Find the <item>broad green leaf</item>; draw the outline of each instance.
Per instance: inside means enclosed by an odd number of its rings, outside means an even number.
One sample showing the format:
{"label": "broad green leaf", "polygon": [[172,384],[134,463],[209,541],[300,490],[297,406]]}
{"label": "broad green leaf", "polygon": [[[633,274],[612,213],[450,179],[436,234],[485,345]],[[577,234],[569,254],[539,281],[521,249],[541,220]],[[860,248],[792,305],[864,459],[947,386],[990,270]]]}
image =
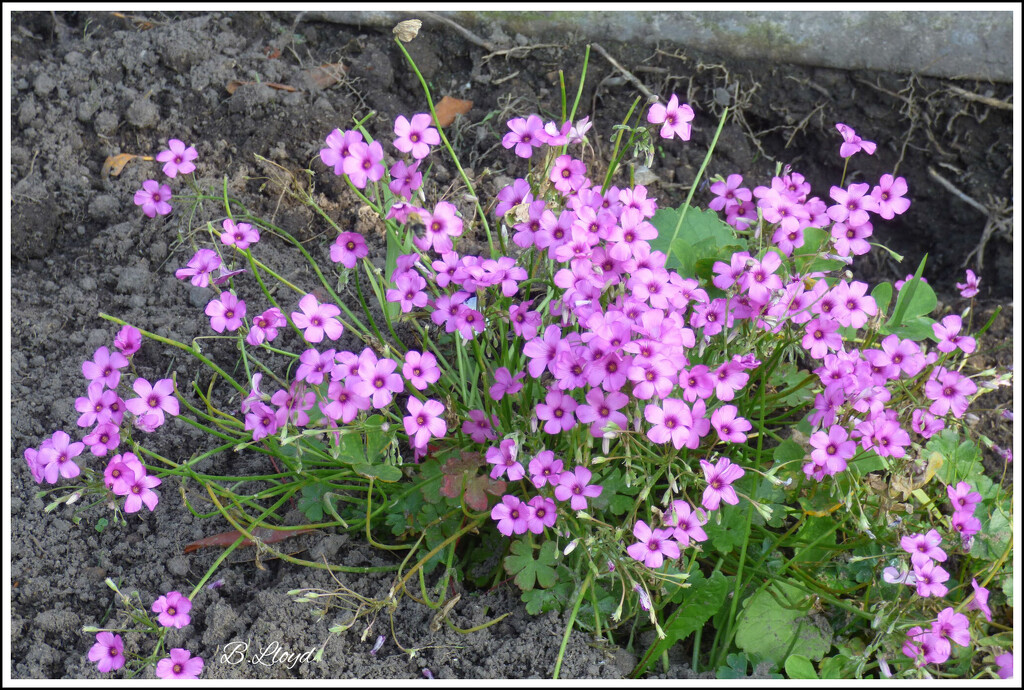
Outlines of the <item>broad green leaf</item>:
{"label": "broad green leaf", "polygon": [[392,483],[400,481],[403,475],[401,469],[395,466],[381,464],[371,465],[367,463],[355,463],[352,467],[354,471],[364,477],[376,479],[380,481]]}
{"label": "broad green leaf", "polygon": [[810,608],[810,603],[797,588],[782,582],[775,582],[768,586],[774,588],[779,599],[789,603],[785,607],[765,589],[760,590],[745,601],[743,610],[737,619],[736,645],[750,655],[756,655],[780,665],[789,650],[813,660],[819,660],[831,649],[831,630],[819,628],[806,614]]}
{"label": "broad green leaf", "polygon": [[879,284],[872,290],[871,295],[874,299],[878,308],[879,314],[883,316],[887,313],[889,305],[892,298],[893,286],[888,282]]}
{"label": "broad green leaf", "polygon": [[505,557],[504,562],[505,571],[514,576],[515,583],[524,591],[532,590],[537,584],[543,588],[551,587],[557,580],[554,566],[556,562],[556,556],[554,542],[546,541],[540,548],[535,559],[534,548],[526,541],[521,539],[512,543],[510,548],[512,555]]}
{"label": "broad green leaf", "polygon": [[720,554],[725,555],[731,552],[742,544],[747,532],[746,513],[739,505],[733,506],[726,504],[722,504],[721,509],[713,512],[713,517],[703,527],[710,543]]}
{"label": "broad green leaf", "polygon": [[791,679],[818,679],[818,675],[812,662],[806,656],[795,654],[788,657],[785,661],[784,667],[787,674]]}
{"label": "broad green leaf", "polygon": [[666,269],[676,269],[684,277],[693,277],[697,275],[697,261],[721,259],[725,258],[726,252],[731,256],[730,247],[742,247],[746,242],[735,237],[733,229],[719,218],[715,212],[690,207],[677,234],[674,234],[683,209],[661,208],[650,221],[659,231],[658,237],[650,240],[651,248],[665,253],[668,258],[666,262]]}
{"label": "broad green leaf", "polygon": [[666,635],[665,639],[656,639],[652,647],[644,656],[646,662],[644,668],[638,668],[637,672],[642,673],[667,650],[679,641],[684,640],[703,626],[724,604],[730,588],[730,578],[726,578],[720,571],[715,571],[710,578],[705,578],[699,570],[694,569],[688,580],[691,586],[684,590],[681,603],[676,609],[661,625]]}

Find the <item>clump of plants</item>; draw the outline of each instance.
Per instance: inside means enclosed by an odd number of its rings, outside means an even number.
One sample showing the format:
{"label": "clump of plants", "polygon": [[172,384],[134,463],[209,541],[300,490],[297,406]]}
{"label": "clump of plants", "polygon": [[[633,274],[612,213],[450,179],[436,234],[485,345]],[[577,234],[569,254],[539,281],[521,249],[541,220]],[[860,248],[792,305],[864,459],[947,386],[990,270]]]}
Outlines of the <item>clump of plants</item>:
{"label": "clump of plants", "polygon": [[[693,205],[727,111],[685,200],[655,199],[633,179],[634,163],[653,164],[656,144],[687,147],[692,127],[708,127],[685,102],[636,102],[615,131],[611,161],[583,162],[591,124],[563,94],[561,118],[547,122],[535,113],[511,119],[501,144],[526,172],[491,199],[478,195],[437,119],[432,96],[421,76],[429,111],[395,118],[392,142],[373,140],[362,121],[330,133],[310,176],[338,175],[385,227],[386,262],[374,265],[365,236],[337,224],[305,186],[291,189],[333,232],[328,264],[282,228],[252,214],[229,188],[181,190],[149,179],[134,198],[150,218],[187,204],[181,229],[195,253],[175,275],[212,293],[204,312],[214,333],[234,343],[231,358],[218,362],[197,343],[179,343],[105,314],[121,331],[83,364],[86,392],[76,403],[81,441],[61,429],[23,455],[53,508],[81,500],[102,520],[128,527],[138,514],[159,509],[160,489],[180,491],[193,515],[231,524],[226,550],[186,595],[171,591],[150,605],[118,589],[118,609],[88,654],[101,671],[137,674],[155,663],[158,677],[197,678],[205,662],[184,649],[164,649],[166,631],[184,626],[227,555],[248,539],[288,562],[335,571],[375,570],[295,558],[272,545],[298,531],[350,531],[397,555],[389,598],[374,601],[349,590],[296,590],[301,602],[350,612],[331,632],[360,629],[407,597],[437,610],[439,626],[458,602],[445,596],[452,578],[480,588],[510,580],[530,612],[568,611],[555,677],[573,627],[636,651],[636,677],[657,668],[675,644],[689,651],[692,667],[731,679],[763,663],[791,678],[1006,677],[1010,672],[1012,581],[1010,494],[983,472],[968,409],[988,388],[1009,384],[1009,372],[965,370],[991,320],[973,332],[973,307],[935,321],[936,295],[923,277],[924,262],[904,281],[870,286],[852,279],[849,265],[872,250],[873,223],[892,219],[909,208],[908,181],[888,173],[875,182],[845,182],[850,157],[875,154],[875,145],[840,123],[838,183],[824,194],[787,166],[751,189],[739,173],[711,180],[708,209]],[[203,375],[150,381],[134,372],[133,357],[147,339],[180,348]],[[147,446],[147,435],[183,423],[205,432],[209,447],[190,458],[162,457]],[[317,284],[296,286],[274,271],[268,235],[307,258]],[[426,199],[423,181],[438,156],[448,156],[464,184],[458,196]],[[210,470],[219,456],[263,455],[277,468],[268,474],[220,475]],[[195,171],[196,149],[174,139],[157,158],[174,182]],[[125,650],[122,632],[152,632],[152,651]],[[458,251],[469,236],[487,244],[482,256]],[[346,331],[364,343],[359,352],[334,346]],[[308,517],[306,524],[283,524],[292,503]],[[973,298],[979,278],[969,271],[961,295]]]}

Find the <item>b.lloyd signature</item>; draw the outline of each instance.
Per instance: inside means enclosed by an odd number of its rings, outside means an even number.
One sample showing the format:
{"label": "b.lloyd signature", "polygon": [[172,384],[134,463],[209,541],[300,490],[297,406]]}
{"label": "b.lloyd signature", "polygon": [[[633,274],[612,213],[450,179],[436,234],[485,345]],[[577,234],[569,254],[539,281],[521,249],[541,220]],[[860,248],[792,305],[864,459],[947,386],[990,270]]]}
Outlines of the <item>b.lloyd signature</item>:
{"label": "b.lloyd signature", "polygon": [[290,669],[300,663],[306,663],[311,660],[316,652],[315,646],[304,652],[298,653],[285,651],[278,642],[274,641],[261,648],[255,650],[249,655],[249,642],[236,641],[225,644],[219,658],[221,662],[233,665],[245,662],[255,666],[282,666]]}

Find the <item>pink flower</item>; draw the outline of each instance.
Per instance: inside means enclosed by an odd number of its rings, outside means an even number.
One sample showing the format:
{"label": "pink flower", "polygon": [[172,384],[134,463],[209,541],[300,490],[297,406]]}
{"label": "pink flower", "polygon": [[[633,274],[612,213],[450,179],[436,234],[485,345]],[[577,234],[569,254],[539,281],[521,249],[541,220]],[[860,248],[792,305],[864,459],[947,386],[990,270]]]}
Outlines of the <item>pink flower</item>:
{"label": "pink flower", "polygon": [[702,511],[694,511],[686,500],[677,500],[672,502],[668,516],[665,522],[666,526],[674,528],[673,537],[683,546],[687,546],[691,539],[695,542],[703,542],[708,538],[701,526],[706,523],[706,517]]}
{"label": "pink flower", "polygon": [[491,479],[497,479],[507,473],[508,481],[517,481],[525,477],[525,471],[521,463],[517,462],[518,449],[513,439],[506,439],[500,442],[499,448],[489,447],[486,452],[486,459],[488,463],[495,465],[490,473]]}
{"label": "pink flower", "polygon": [[273,408],[271,408],[262,401],[255,401],[250,404],[249,410],[245,416],[245,429],[253,432],[253,440],[258,441],[276,432],[279,427],[277,416]]}
{"label": "pink flower", "polygon": [[429,154],[431,145],[437,145],[441,142],[438,130],[430,126],[432,122],[431,115],[424,113],[420,113],[413,116],[411,122],[401,115],[396,118],[394,126],[394,131],[397,137],[393,142],[395,147],[402,152],[409,153],[417,160],[424,158]]}
{"label": "pink flower", "polygon": [[179,414],[179,404],[174,394],[174,382],[170,379],[160,379],[155,385],[151,384],[145,378],[137,378],[133,384],[133,389],[139,397],[127,401],[125,405],[128,410],[138,417],[148,414],[156,414],[160,425],[164,422],[164,412],[175,416]]}
{"label": "pink flower", "polygon": [[173,179],[178,173],[185,174],[194,171],[196,166],[192,163],[199,155],[193,146],[186,147],[183,141],[171,138],[168,142],[169,150],[164,150],[157,154],[156,160],[164,163],[163,173]]}
{"label": "pink flower", "polygon": [[646,434],[649,439],[656,443],[666,443],[670,441],[676,449],[680,449],[685,445],[690,446],[692,441],[696,437],[693,433],[694,420],[690,409],[684,401],[674,398],[667,398],[662,401],[662,407],[652,404],[645,405],[644,418],[653,425]]}
{"label": "pink flower", "polygon": [[84,362],[82,366],[83,375],[92,382],[98,382],[111,389],[116,389],[120,381],[120,369],[128,366],[128,361],[124,355],[119,352],[111,353],[106,346],[102,346],[95,351],[93,360]]}
{"label": "pink flower", "polygon": [[242,223],[236,224],[232,219],[228,218],[223,221],[222,226],[224,231],[220,236],[222,243],[228,246],[234,246],[242,251],[247,248],[252,244],[258,242],[260,238],[259,232],[247,223]]}
{"label": "pink flower", "polygon": [[701,458],[700,462],[708,485],[703,493],[702,506],[708,510],[718,510],[721,501],[734,505],[738,503],[738,496],[731,484],[745,474],[744,469],[738,465],[733,464],[729,458],[721,457],[716,465],[712,466],[707,460]]}
{"label": "pink flower", "polygon": [[974,272],[970,269],[966,269],[966,283],[956,283],[956,286],[963,298],[970,298],[976,296],[979,291],[978,286],[980,282],[981,278],[976,276]]}
{"label": "pink flower", "polygon": [[114,455],[108,462],[104,472],[104,483],[115,495],[124,496],[129,494],[131,485],[135,483],[135,477],[147,475],[146,470],[135,454],[130,452]]}
{"label": "pink flower", "polygon": [[411,200],[413,192],[422,185],[422,181],[423,173],[418,171],[419,160],[411,165],[406,164],[405,161],[399,160],[392,165],[390,172],[391,180],[388,184],[389,189],[397,196],[401,197],[407,201]]}
{"label": "pink flower", "polygon": [[953,642],[961,646],[966,646],[970,643],[969,624],[968,618],[964,615],[956,612],[952,607],[948,607],[939,613],[937,618],[932,627],[933,634],[940,635],[946,637]]}
{"label": "pink flower", "polygon": [[847,158],[862,150],[870,156],[876,151],[876,143],[861,139],[851,127],[841,123],[837,123],[836,127],[843,137],[844,141],[840,149],[840,157]]}
{"label": "pink flower", "polygon": [[440,255],[453,251],[452,237],[460,236],[463,231],[463,221],[457,214],[457,207],[450,202],[442,201],[435,206],[433,213],[423,213],[424,229],[424,238],[414,237],[414,245],[422,251],[426,251],[432,247],[435,252]]}
{"label": "pink flower", "polygon": [[941,584],[949,579],[949,573],[939,566],[932,560],[928,560],[921,564],[914,564],[914,573],[917,579],[917,594],[922,597],[927,597],[936,596],[940,597],[945,596],[948,590],[946,586]]}
{"label": "pink flower", "polygon": [[338,307],[330,303],[321,304],[313,293],[305,295],[298,304],[302,312],[292,312],[291,317],[295,326],[303,330],[305,339],[311,343],[318,343],[322,341],[325,334],[330,340],[336,340],[343,334],[343,326],[335,317],[341,313]]}
{"label": "pink flower", "polygon": [[529,528],[529,522],[532,516],[533,507],[516,497],[509,495],[504,495],[501,502],[495,505],[491,512],[491,518],[498,522],[497,528],[504,536],[512,536],[512,534],[524,534]]}
{"label": "pink flower", "polygon": [[90,649],[88,656],[89,660],[96,663],[99,672],[106,673],[119,669],[124,666],[125,662],[123,651],[123,640],[121,636],[105,631],[97,633],[95,644]]}
{"label": "pink flower", "polygon": [[501,400],[506,395],[512,395],[519,392],[523,386],[519,381],[525,377],[525,372],[520,371],[513,376],[509,370],[505,367],[500,367],[495,372],[495,382],[489,389],[489,396],[496,402]]}
{"label": "pink flower", "polygon": [[918,666],[929,663],[943,663],[949,658],[951,651],[951,645],[945,638],[929,631],[925,631],[919,626],[914,626],[907,631],[907,638],[902,649],[903,653],[911,659],[915,659]]}
{"label": "pink flower", "polygon": [[652,529],[642,520],[638,520],[633,529],[633,535],[639,541],[627,547],[627,553],[634,559],[643,563],[650,568],[658,568],[663,564],[665,556],[672,560],[680,557],[679,545],[672,539],[672,529]]}
{"label": "pink flower", "polygon": [[955,487],[951,485],[947,485],[946,490],[955,512],[965,512],[972,515],[978,502],[981,502],[982,498],[981,494],[973,490],[972,486],[968,482],[961,481]]}
{"label": "pink flower", "polygon": [[374,362],[368,358],[359,364],[359,379],[353,383],[352,388],[356,394],[366,398],[371,398],[374,409],[381,409],[387,406],[391,401],[394,393],[402,392],[404,386],[401,376],[393,372],[397,367],[397,362],[389,358],[383,358]]}
{"label": "pink flower", "polygon": [[628,428],[628,421],[626,415],[617,411],[626,406],[629,400],[628,396],[618,391],[614,391],[606,393],[597,388],[592,388],[586,395],[586,404],[578,406],[576,410],[576,416],[582,424],[590,424],[590,434],[596,438],[601,438],[607,433],[615,433],[615,428],[622,430]]}
{"label": "pink flower", "polygon": [[577,424],[573,413],[579,405],[572,397],[556,389],[549,389],[544,402],[536,405],[536,415],[539,420],[545,421],[543,429],[547,434],[555,434],[572,429]]}
{"label": "pink flower", "polygon": [[[530,158],[534,147],[539,147],[544,143],[536,138],[535,131],[544,129],[541,118],[537,114],[532,114],[527,118],[515,118],[508,121],[507,125],[511,131],[503,136],[502,143],[503,147],[507,149],[515,148],[515,154],[522,158]],[[500,212],[496,213],[499,217],[504,214]]]}
{"label": "pink flower", "polygon": [[573,159],[570,155],[566,154],[556,158],[550,172],[549,178],[556,190],[566,195],[582,187],[585,179],[586,167],[582,161]]}
{"label": "pink flower", "polygon": [[386,168],[381,162],[383,158],[383,150],[379,142],[375,141],[368,145],[361,140],[350,145],[349,150],[349,155],[343,159],[343,170],[354,186],[361,189],[366,187],[368,181],[379,181],[382,177]]}
{"label": "pink flower", "polygon": [[997,673],[1000,679],[1008,679],[1013,677],[1013,655],[1010,651],[995,657],[995,661],[997,665]]}
{"label": "pink flower", "polygon": [[266,342],[270,342],[274,340],[278,333],[278,329],[287,325],[287,321],[281,311],[277,307],[272,307],[253,319],[252,327],[246,337],[246,342],[254,347]]}
{"label": "pink flower", "polygon": [[214,250],[203,248],[197,251],[189,261],[186,268],[178,269],[175,273],[175,277],[179,279],[191,278],[191,282],[195,287],[209,287],[209,275],[221,265],[221,258]]}
{"label": "pink flower", "polygon": [[830,195],[838,204],[828,207],[827,216],[838,223],[845,223],[849,226],[856,227],[866,225],[870,220],[868,212],[877,212],[878,204],[876,200],[868,194],[869,187],[868,183],[853,183],[846,189],[835,186],[831,186]]}
{"label": "pink flower", "polygon": [[963,376],[957,372],[948,370],[943,367],[938,367],[933,376],[925,385],[925,396],[934,401],[929,408],[929,412],[937,416],[942,416],[951,411],[958,418],[962,417],[968,406],[967,398],[977,392],[977,385],[970,379]]}
{"label": "pink flower", "polygon": [[361,133],[355,130],[347,130],[343,133],[338,129],[334,129],[325,139],[329,147],[320,150],[320,156],[325,165],[334,167],[334,174],[339,176],[343,174],[343,162],[350,154],[350,149],[354,143],[364,143]]}
{"label": "pink flower", "polygon": [[660,103],[656,103],[650,107],[647,116],[648,123],[659,124],[664,123],[660,131],[660,136],[664,139],[669,139],[678,135],[681,140],[686,141],[690,139],[692,127],[690,123],[694,118],[694,112],[689,104],[680,104],[676,95],[672,94],[667,106]]}
{"label": "pink flower", "polygon": [[35,460],[41,469],[46,482],[53,484],[57,482],[59,476],[69,479],[76,477],[80,474],[80,467],[72,460],[83,452],[85,443],[79,442],[72,443],[69,435],[62,431],[57,431],[41,445]]}
{"label": "pink flower", "polygon": [[530,462],[528,467],[531,479],[535,487],[539,489],[548,484],[556,487],[563,471],[563,460],[555,458],[553,451],[547,450],[543,450],[538,453]]}
{"label": "pink flower", "polygon": [[826,476],[832,476],[847,469],[847,460],[851,459],[856,453],[856,443],[850,439],[845,427],[834,425],[829,428],[827,435],[824,431],[818,431],[812,434],[809,442],[815,449],[811,454],[812,462],[804,466],[803,470],[808,477],[814,476],[816,480],[820,481]]}
{"label": "pink flower", "polygon": [[976,350],[976,341],[973,337],[959,335],[962,325],[961,317],[954,314],[944,316],[940,323],[932,324],[932,329],[938,341],[937,349],[943,352],[951,352],[958,348],[968,355]]}
{"label": "pink flower", "polygon": [[733,405],[726,405],[712,412],[711,423],[718,433],[723,442],[732,443],[744,443],[747,437],[744,432],[749,431],[752,427],[751,423],[743,417],[737,417],[738,408]]}
{"label": "pink flower", "polygon": [[915,534],[902,537],[900,542],[901,548],[910,553],[912,562],[915,566],[933,560],[943,561],[947,560],[947,554],[938,546],[943,539],[937,530],[933,529],[926,534]]}
{"label": "pink flower", "polygon": [[141,471],[133,472],[133,477],[129,478],[126,471],[123,476],[127,490],[124,508],[125,513],[134,513],[139,511],[143,504],[152,512],[158,503],[160,497],[152,489],[162,483],[160,479],[152,475],[148,475],[139,463]]}
{"label": "pink flower", "polygon": [[417,390],[425,390],[430,384],[440,380],[440,370],[435,356],[431,352],[421,353],[410,349],[406,354],[402,374]]}
{"label": "pink flower", "polygon": [[204,664],[202,657],[192,657],[188,650],[181,648],[174,648],[169,651],[170,656],[159,661],[156,667],[156,676],[163,679],[188,680],[197,679],[202,671]]}
{"label": "pink flower", "polygon": [[894,177],[889,174],[883,174],[879,184],[872,189],[871,196],[876,199],[879,215],[886,220],[891,220],[895,216],[903,213],[910,207],[910,201],[904,197],[908,190],[906,180],[902,177]]}
{"label": "pink flower", "polygon": [[217,332],[234,331],[241,327],[246,311],[245,303],[237,298],[234,294],[225,291],[220,294],[220,299],[211,300],[206,307],[205,312],[211,319],[211,328]]}
{"label": "pink flower", "polygon": [[544,527],[553,527],[557,519],[556,504],[551,498],[540,496],[535,496],[528,502],[533,511],[527,521],[527,527],[529,531],[535,534],[542,534]]}
{"label": "pink flower", "polygon": [[713,182],[710,186],[710,191],[717,196],[709,202],[708,209],[716,211],[720,211],[736,205],[742,201],[751,201],[752,197],[750,189],[741,186],[743,179],[740,174],[730,174],[726,181]]}
{"label": "pink flower", "polygon": [[561,501],[570,500],[570,506],[572,510],[585,510],[587,506],[587,497],[598,497],[603,492],[603,487],[598,485],[588,485],[592,475],[590,470],[582,466],[576,466],[573,471],[564,471],[559,478],[559,482],[555,489],[555,498]]}
{"label": "pink flower", "polygon": [[838,333],[839,323],[831,317],[820,317],[807,322],[805,329],[805,335],[800,344],[816,359],[821,359],[830,351],[838,351],[842,349],[842,336]]}
{"label": "pink flower", "polygon": [[139,330],[132,326],[128,325],[124,325],[120,330],[114,340],[114,346],[121,351],[122,355],[129,356],[138,351],[141,346],[141,334]]}
{"label": "pink flower", "polygon": [[171,591],[167,595],[161,596],[152,604],[151,610],[155,613],[159,614],[158,621],[162,626],[180,629],[190,623],[190,617],[188,613],[192,607],[192,602],[177,591]]}
{"label": "pink flower", "polygon": [[156,214],[165,215],[170,214],[172,210],[169,200],[173,197],[169,185],[160,185],[156,180],[146,180],[143,184],[143,188],[135,192],[134,199],[135,205],[141,206],[145,215],[150,218],[154,218]]}
{"label": "pink flower", "polygon": [[441,438],[446,434],[447,428],[446,422],[441,417],[445,408],[438,400],[428,400],[424,403],[414,397],[410,396],[407,402],[407,408],[410,414],[402,419],[406,432],[410,437],[411,443],[414,447],[425,448],[428,440],[432,437]]}
{"label": "pink flower", "polygon": [[330,248],[330,254],[331,260],[337,263],[341,263],[348,268],[354,268],[359,258],[364,257],[368,255],[368,248],[362,235],[352,232],[342,232],[337,238]]}
{"label": "pink flower", "polygon": [[83,442],[90,447],[90,451],[97,457],[104,457],[108,451],[116,449],[120,442],[119,427],[109,421],[97,424],[90,434],[86,435],[83,439]]}

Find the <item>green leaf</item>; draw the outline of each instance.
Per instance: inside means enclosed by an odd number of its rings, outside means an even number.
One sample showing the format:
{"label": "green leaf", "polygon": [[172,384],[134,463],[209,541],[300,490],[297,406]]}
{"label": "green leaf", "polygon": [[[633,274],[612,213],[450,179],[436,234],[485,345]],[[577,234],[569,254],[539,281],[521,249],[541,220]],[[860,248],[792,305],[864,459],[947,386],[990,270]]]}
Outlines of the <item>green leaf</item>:
{"label": "green leaf", "polygon": [[642,673],[667,650],[678,642],[685,639],[698,630],[722,607],[730,590],[730,578],[726,578],[720,571],[715,570],[710,578],[705,578],[699,570],[694,569],[688,580],[691,586],[683,591],[682,602],[663,624],[662,628],[666,635],[665,639],[657,639],[644,657],[646,661],[643,668],[638,668],[636,672]]}
{"label": "green leaf", "polygon": [[526,605],[526,611],[532,615],[536,615],[553,610],[563,610],[568,606],[573,587],[570,572],[565,568],[559,565],[559,583],[548,589],[533,589],[522,593],[521,599]]}
{"label": "green leaf", "polygon": [[726,658],[727,665],[719,668],[716,673],[717,679],[734,679],[745,678],[749,675],[747,671],[748,661],[747,654],[728,654]]}
{"label": "green leaf", "polygon": [[400,481],[403,475],[401,468],[391,465],[371,465],[367,463],[356,463],[352,465],[353,470],[362,476],[379,480],[380,481],[392,483]]}
{"label": "green leaf", "polygon": [[788,657],[785,661],[784,667],[787,674],[791,679],[817,679],[819,678],[812,662],[806,656],[795,654]]}
{"label": "green leaf", "polygon": [[745,601],[743,610],[737,618],[736,645],[752,656],[756,655],[780,665],[789,649],[813,660],[819,660],[831,649],[831,630],[819,628],[807,615],[811,604],[799,589],[782,581],[769,584],[775,591],[775,597],[766,589],[760,590]]}
{"label": "green leaf", "polygon": [[595,511],[602,511],[607,510],[616,515],[623,515],[635,506],[635,497],[639,490],[639,485],[635,483],[631,486],[626,486],[624,472],[620,469],[616,469],[601,478],[600,483],[604,489],[601,494],[591,500]]}
{"label": "green leaf", "polygon": [[534,547],[524,540],[520,539],[512,544],[510,549],[513,554],[504,558],[505,571],[514,576],[514,580],[521,590],[526,591],[531,590],[537,585],[543,588],[551,587],[557,580],[554,566],[556,562],[555,548],[553,541],[546,541],[540,548],[535,560],[534,555]]}
{"label": "green leaf", "polygon": [[323,495],[331,489],[327,484],[321,483],[302,486],[302,496],[298,502],[298,509],[312,522],[318,522],[322,519],[324,514],[323,505]]}
{"label": "green leaf", "polygon": [[842,654],[839,654],[825,659],[820,663],[820,677],[823,679],[836,680],[850,677],[852,672],[851,666],[854,661],[849,657]]}
{"label": "green leaf", "polygon": [[936,295],[929,285],[920,279],[927,258],[926,254],[917,268],[914,279],[907,281],[901,288],[898,294],[893,316],[886,325],[891,329],[905,324],[908,320],[931,313],[937,305]]}
{"label": "green leaf", "polygon": [[[820,566],[828,561],[833,550],[826,547],[836,546],[835,533],[835,520],[831,517],[808,517],[795,536],[788,541],[787,545],[792,546],[795,552],[793,557],[794,563],[806,563]],[[808,548],[806,545],[816,542],[814,546]]]}
{"label": "green leaf", "polygon": [[732,255],[730,247],[736,250],[742,249],[746,244],[745,240],[736,238],[733,229],[719,218],[715,211],[702,211],[692,206],[688,209],[678,234],[674,236],[683,207],[676,209],[660,208],[650,222],[659,230],[659,236],[650,240],[651,248],[666,253],[666,269],[676,268],[682,277],[695,277],[698,273],[696,264],[700,261],[722,259]]}
{"label": "green leaf", "polygon": [[738,506],[723,505],[722,510],[714,511],[712,519],[704,525],[704,529],[712,546],[723,555],[728,554],[741,545],[745,537],[747,527],[746,522],[746,512]]}
{"label": "green leaf", "polygon": [[879,284],[872,290],[871,295],[875,301],[880,315],[884,316],[887,312],[892,298],[893,288],[894,287],[888,282]]}

